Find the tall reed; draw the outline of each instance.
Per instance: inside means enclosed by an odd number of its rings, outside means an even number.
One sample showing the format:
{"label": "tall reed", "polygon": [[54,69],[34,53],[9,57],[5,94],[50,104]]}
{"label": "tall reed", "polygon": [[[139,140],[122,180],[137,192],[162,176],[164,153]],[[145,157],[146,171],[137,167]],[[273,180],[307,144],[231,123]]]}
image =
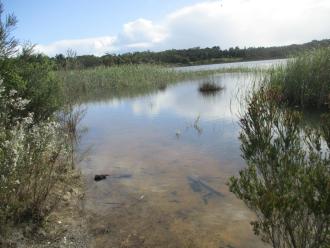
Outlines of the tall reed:
{"label": "tall reed", "polygon": [[109,95],[118,97],[125,96],[134,96],[151,92],[155,90],[166,88],[166,85],[185,80],[207,77],[218,73],[231,72],[251,72],[255,69],[243,68],[226,68],[215,70],[193,71],[186,71],[157,65],[145,64],[140,64],[138,65],[124,65],[108,67],[99,67],[91,69],[60,71],[56,72],[58,77],[62,83],[62,87],[65,96],[75,100],[81,98],[85,99],[91,96],[98,96]]}
{"label": "tall reed", "polygon": [[269,86],[279,88],[282,93],[284,98],[290,105],[305,108],[323,108],[328,106],[330,101],[330,48],[321,48],[314,50],[305,52],[292,59],[288,60],[287,65],[284,65],[273,68],[269,73],[266,82]]}

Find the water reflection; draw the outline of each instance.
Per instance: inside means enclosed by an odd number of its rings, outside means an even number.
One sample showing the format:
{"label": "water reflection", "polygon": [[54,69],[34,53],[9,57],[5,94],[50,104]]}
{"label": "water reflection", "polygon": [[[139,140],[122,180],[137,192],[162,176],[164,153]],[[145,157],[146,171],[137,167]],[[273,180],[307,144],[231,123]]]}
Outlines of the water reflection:
{"label": "water reflection", "polygon": [[[226,183],[227,178],[243,167],[244,163],[240,157],[238,135],[237,114],[240,108],[239,97],[250,86],[253,76],[245,74],[221,74],[214,78],[215,82],[225,87],[223,91],[211,97],[205,97],[198,92],[200,81],[187,81],[143,97],[112,100],[86,104],[87,112],[82,124],[89,127],[89,133],[84,137],[83,144],[94,146],[90,159],[81,164],[82,171],[87,177],[86,209],[90,217],[90,228],[94,239],[92,244],[98,247],[266,247],[253,234],[249,223],[254,215],[229,192]],[[126,179],[109,179],[96,183],[93,179],[94,174],[108,174],[112,175],[129,174],[133,177]]]}
{"label": "water reflection", "polygon": [[214,82],[220,86],[225,85],[224,89],[216,94],[208,95],[201,94],[198,90],[201,81],[188,81],[175,86],[170,86],[167,90],[148,96],[131,100],[129,104],[130,104],[134,114],[142,116],[156,117],[168,113],[175,115],[179,118],[186,118],[193,119],[199,116],[203,120],[208,120],[208,121],[220,119],[235,120],[237,112],[240,107],[238,99],[244,88],[248,87],[248,83],[251,79],[251,75],[245,74],[238,75],[234,74],[221,74],[214,78]]}

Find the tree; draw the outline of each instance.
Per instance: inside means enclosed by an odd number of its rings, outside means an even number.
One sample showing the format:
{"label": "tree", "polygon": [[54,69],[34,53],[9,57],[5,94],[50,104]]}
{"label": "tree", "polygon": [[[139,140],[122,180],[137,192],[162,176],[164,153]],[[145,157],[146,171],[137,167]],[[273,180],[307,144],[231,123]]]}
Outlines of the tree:
{"label": "tree", "polygon": [[[262,240],[271,244],[275,248],[322,248],[330,247],[330,165],[329,134],[330,118],[324,118],[323,129],[313,130],[302,127],[301,114],[295,111],[282,109],[277,106],[282,96],[275,90],[262,89],[251,97],[248,103],[248,108],[240,122],[242,129],[240,136],[243,157],[247,163],[247,167],[239,172],[239,176],[230,178],[229,182],[230,190],[239,198],[245,202],[248,207],[256,213],[257,220],[252,223],[255,234],[261,236]],[[324,138],[328,142],[323,142]]]}
{"label": "tree", "polygon": [[13,30],[17,23],[17,21],[16,17],[12,14],[5,16],[6,17],[3,16],[4,12],[4,8],[2,2],[0,2],[0,59],[10,56],[17,52],[17,40],[13,37],[11,35],[12,30]]}

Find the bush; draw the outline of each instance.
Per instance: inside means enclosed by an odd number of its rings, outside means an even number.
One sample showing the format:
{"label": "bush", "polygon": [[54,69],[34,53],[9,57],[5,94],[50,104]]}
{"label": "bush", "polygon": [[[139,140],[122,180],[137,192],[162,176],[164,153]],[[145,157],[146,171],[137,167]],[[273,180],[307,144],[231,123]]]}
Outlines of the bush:
{"label": "bush", "polygon": [[3,78],[7,90],[15,89],[21,97],[26,98],[30,100],[26,107],[26,112],[33,112],[35,120],[39,121],[44,120],[51,116],[61,105],[61,98],[59,82],[55,77],[53,71],[54,65],[48,57],[40,54],[34,54],[32,48],[28,49],[27,48],[17,57],[7,62],[8,66],[2,70],[0,68],[0,76],[3,74],[8,75]]}
{"label": "bush", "polygon": [[75,163],[74,149],[78,138],[76,126],[80,116],[80,112],[74,111],[71,107],[69,110],[56,112],[60,105],[60,88],[52,72],[54,65],[48,57],[33,53],[33,47],[25,47],[21,53],[17,55],[17,41],[9,35],[16,22],[16,18],[12,15],[2,18],[3,9],[0,1],[0,247],[3,232],[10,224],[25,221],[39,221],[51,211],[62,196],[63,191],[72,185],[72,176],[74,176],[73,164]]}
{"label": "bush", "polygon": [[55,66],[53,62],[48,57],[38,54],[33,54],[33,46],[25,46],[20,54],[17,53],[18,49],[18,41],[11,35],[11,31],[15,28],[17,21],[14,15],[3,16],[3,6],[0,0],[0,76],[7,91],[16,90],[21,97],[30,99],[29,105],[26,105],[26,112],[34,112],[34,116],[35,120],[44,120],[51,116],[56,111],[60,105],[60,90],[59,85],[52,72]]}
{"label": "bush", "polygon": [[330,104],[330,48],[321,48],[305,52],[294,58],[289,60],[288,61],[286,66],[280,66],[275,68],[270,71],[270,75],[266,82],[269,86],[280,88],[285,98],[290,105],[297,106],[304,108],[310,108],[315,107],[319,108],[326,107]]}
{"label": "bush", "polygon": [[17,114],[24,110],[28,102],[17,96],[16,92],[12,90],[7,94],[3,86],[0,84],[0,184],[0,230],[12,221],[21,221],[26,219],[40,220],[54,205],[58,199],[63,189],[70,178],[72,167],[70,158],[72,150],[68,141],[68,135],[65,135],[62,125],[56,121],[48,120],[36,123],[31,112],[23,117]]}
{"label": "bush", "polygon": [[274,248],[291,247],[302,248],[313,247],[324,248],[330,246],[330,208],[330,183],[329,116],[324,118],[323,129],[313,130],[303,127],[301,121],[301,113],[287,109],[278,108],[279,96],[279,91],[262,88],[248,100],[247,112],[240,121],[242,129],[240,136],[242,153],[248,167],[240,171],[239,176],[230,178],[229,183],[230,189],[236,196],[244,201],[248,207],[256,213],[257,220],[252,223],[255,233],[260,236],[264,241],[272,244]]}

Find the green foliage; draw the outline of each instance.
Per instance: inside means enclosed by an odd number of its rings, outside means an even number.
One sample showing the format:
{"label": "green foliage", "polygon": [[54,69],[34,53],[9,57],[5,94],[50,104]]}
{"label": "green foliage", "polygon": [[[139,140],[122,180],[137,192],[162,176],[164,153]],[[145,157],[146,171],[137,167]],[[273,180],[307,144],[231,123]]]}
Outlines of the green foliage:
{"label": "green foliage", "polygon": [[3,236],[3,232],[10,223],[25,221],[39,221],[53,208],[61,197],[63,192],[71,183],[73,174],[74,150],[77,141],[76,126],[79,120],[79,113],[62,112],[60,119],[55,111],[59,108],[60,98],[59,85],[53,74],[54,64],[48,57],[33,53],[33,47],[24,47],[22,52],[13,56],[17,49],[17,41],[9,35],[16,22],[15,16],[9,15],[4,22],[2,18],[3,8],[0,2],[0,234],[0,240]]}
{"label": "green foliage", "polygon": [[38,54],[27,53],[23,51],[23,53],[15,58],[7,58],[0,61],[0,76],[3,80],[3,84],[8,92],[13,89],[17,90],[19,95],[24,98],[30,99],[29,103],[26,107],[26,112],[35,112],[35,120],[44,120],[51,116],[61,105],[60,90],[59,84],[54,75],[53,69],[54,65],[48,57]]}
{"label": "green foliage", "polygon": [[39,54],[33,54],[33,50],[23,51],[22,54],[15,59],[14,62],[16,72],[24,83],[24,87],[18,87],[21,85],[16,85],[16,89],[24,88],[18,92],[22,97],[30,99],[30,102],[26,108],[28,112],[34,112],[36,120],[43,120],[51,116],[61,105],[61,95],[59,83],[53,72],[54,66],[53,62],[46,56]]}
{"label": "green foliage", "polygon": [[[47,57],[43,55],[33,53],[33,46],[24,46],[21,54],[17,54],[18,48],[18,44],[14,37],[11,36],[11,32],[17,23],[15,15],[9,15],[3,18],[3,6],[0,1],[0,76],[7,91],[13,90],[17,90],[19,95],[24,98],[30,99],[29,105],[25,107],[27,112],[34,112],[36,120],[43,120],[51,116],[58,108],[60,104],[59,97],[59,89],[58,84],[52,72],[54,69],[55,64]],[[12,56],[16,54],[16,58]]]}
{"label": "green foliage", "polygon": [[239,176],[230,178],[229,183],[230,189],[236,196],[244,201],[248,207],[256,213],[257,220],[252,223],[255,233],[265,241],[271,243],[274,248],[288,247],[301,248],[313,247],[322,248],[329,247],[330,243],[330,156],[329,143],[324,142],[322,135],[329,141],[329,121],[324,121],[323,129],[313,130],[301,126],[301,113],[287,109],[280,109],[281,96],[278,90],[262,88],[248,99],[247,111],[240,121],[242,130],[240,135],[242,155],[247,164],[246,168],[240,171]]}
{"label": "green foliage", "polygon": [[287,66],[283,66],[277,67],[270,71],[270,76],[267,80],[267,83],[272,87],[280,88],[287,102],[291,105],[310,108],[315,107],[319,108],[324,107],[330,104],[330,48],[323,48],[305,52],[294,58],[288,61]]}

